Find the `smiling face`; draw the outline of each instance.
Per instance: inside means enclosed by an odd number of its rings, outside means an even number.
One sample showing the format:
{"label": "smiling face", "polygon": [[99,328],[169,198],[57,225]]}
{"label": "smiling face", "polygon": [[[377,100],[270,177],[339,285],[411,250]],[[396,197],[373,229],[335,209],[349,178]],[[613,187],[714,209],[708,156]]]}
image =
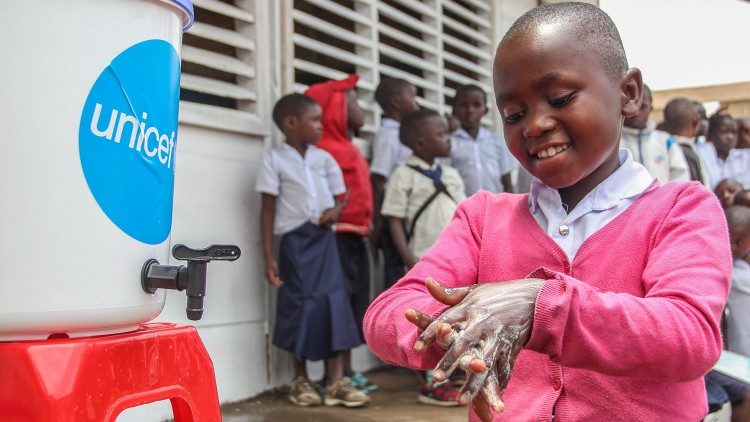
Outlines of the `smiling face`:
{"label": "smiling face", "polygon": [[638,69],[632,69],[619,78],[615,78],[606,70],[602,59],[562,25],[548,24],[521,33],[501,44],[495,58],[494,85],[497,104],[503,121],[505,137],[509,149],[526,170],[552,188],[573,188],[590,191],[619,167],[618,148],[623,117],[637,114],[641,105],[642,83]]}

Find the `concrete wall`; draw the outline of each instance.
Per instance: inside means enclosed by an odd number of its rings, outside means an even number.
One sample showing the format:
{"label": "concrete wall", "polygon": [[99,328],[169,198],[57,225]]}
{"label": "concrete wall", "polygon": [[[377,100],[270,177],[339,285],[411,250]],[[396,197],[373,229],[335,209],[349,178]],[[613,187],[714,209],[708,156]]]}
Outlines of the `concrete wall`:
{"label": "concrete wall", "polygon": [[728,112],[734,117],[750,117],[750,82],[741,82],[737,83],[710,86],[682,88],[658,91],[653,91],[653,110],[651,115],[652,121],[659,122],[663,120],[663,110],[667,102],[676,97],[686,97],[692,100],[703,102],[719,101],[728,105]]}

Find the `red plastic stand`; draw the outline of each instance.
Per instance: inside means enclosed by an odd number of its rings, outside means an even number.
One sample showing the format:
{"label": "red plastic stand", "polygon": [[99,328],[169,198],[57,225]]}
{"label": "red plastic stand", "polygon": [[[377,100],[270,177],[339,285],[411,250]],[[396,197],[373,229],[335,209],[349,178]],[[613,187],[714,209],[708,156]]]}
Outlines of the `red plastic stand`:
{"label": "red plastic stand", "polygon": [[96,337],[48,340],[44,341],[0,343],[0,420],[32,422],[114,421],[123,410],[156,401],[170,399],[175,422],[198,421],[220,421],[221,417],[212,362],[194,326],[165,323],[148,323],[135,332]]}

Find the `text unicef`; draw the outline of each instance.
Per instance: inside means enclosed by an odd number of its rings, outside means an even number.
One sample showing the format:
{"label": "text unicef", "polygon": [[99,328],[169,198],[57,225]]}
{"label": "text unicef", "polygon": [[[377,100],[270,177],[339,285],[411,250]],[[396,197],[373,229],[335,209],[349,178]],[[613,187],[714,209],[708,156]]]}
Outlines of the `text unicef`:
{"label": "text unicef", "polygon": [[145,128],[145,124],[148,114],[143,112],[141,122],[134,116],[123,113],[116,109],[112,110],[107,128],[103,131],[99,129],[99,121],[102,108],[102,104],[96,103],[90,126],[91,133],[96,136],[120,143],[122,135],[125,129],[127,124],[130,124],[130,138],[128,144],[129,148],[144,152],[148,157],[153,157],[158,156],[158,160],[169,168],[171,168],[172,157],[174,149],[174,141],[175,133],[173,130],[170,137],[166,134],[159,134],[158,130],[154,127]]}

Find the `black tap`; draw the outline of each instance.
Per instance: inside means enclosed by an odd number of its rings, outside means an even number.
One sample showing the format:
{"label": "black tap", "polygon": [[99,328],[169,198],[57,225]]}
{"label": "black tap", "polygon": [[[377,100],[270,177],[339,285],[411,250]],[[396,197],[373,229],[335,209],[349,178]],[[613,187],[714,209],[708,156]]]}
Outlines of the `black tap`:
{"label": "black tap", "polygon": [[187,318],[191,320],[200,320],[203,313],[203,300],[206,289],[206,271],[207,263],[213,260],[233,261],[239,258],[241,253],[239,247],[232,245],[213,245],[201,250],[192,249],[179,243],[172,248],[172,254],[175,259],[188,261],[187,266],[180,266],[160,265],[156,259],[149,259],[143,266],[141,276],[141,283],[144,290],[149,293],[153,293],[159,288],[172,289],[180,291],[187,290],[187,305],[186,310]]}

